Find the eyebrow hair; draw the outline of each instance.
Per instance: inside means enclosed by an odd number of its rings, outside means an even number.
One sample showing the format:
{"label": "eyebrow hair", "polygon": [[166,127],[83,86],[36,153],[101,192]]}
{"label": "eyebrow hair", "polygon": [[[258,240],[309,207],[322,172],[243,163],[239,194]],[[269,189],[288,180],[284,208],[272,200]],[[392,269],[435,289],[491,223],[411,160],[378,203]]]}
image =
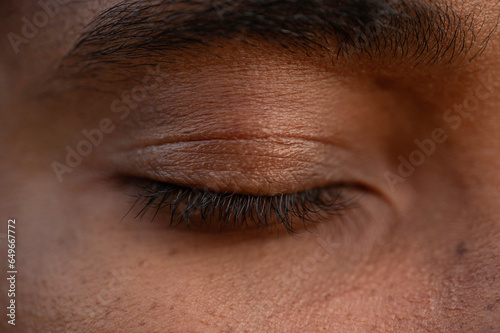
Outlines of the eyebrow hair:
{"label": "eyebrow hair", "polygon": [[330,56],[335,59],[366,55],[373,57],[393,57],[407,60],[415,65],[452,61],[457,58],[470,60],[482,52],[486,46],[492,31],[479,41],[477,36],[484,24],[480,19],[482,8],[477,7],[459,15],[447,0],[425,2],[417,0],[251,0],[228,0],[222,1],[178,0],[128,1],[121,2],[98,15],[87,27],[79,40],[62,62],[69,67],[91,69],[108,63],[126,67],[140,60],[155,58],[166,62],[171,51],[193,52],[209,45],[224,46],[220,41],[235,40],[256,46],[262,41],[273,43],[293,52],[304,52]]}

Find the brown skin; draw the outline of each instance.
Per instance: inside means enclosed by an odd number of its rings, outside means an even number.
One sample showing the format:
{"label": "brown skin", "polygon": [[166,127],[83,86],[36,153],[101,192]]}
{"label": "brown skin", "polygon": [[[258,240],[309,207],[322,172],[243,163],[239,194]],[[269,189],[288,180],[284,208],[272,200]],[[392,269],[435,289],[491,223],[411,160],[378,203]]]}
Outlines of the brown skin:
{"label": "brown skin", "polygon": [[[164,84],[159,84],[127,119],[122,120],[108,110],[116,95],[74,90],[51,99],[39,99],[40,80],[50,75],[52,62],[70,48],[83,24],[89,21],[99,4],[68,5],[16,56],[4,38],[0,58],[2,77],[0,93],[2,123],[0,203],[2,233],[8,218],[17,218],[17,326],[11,327],[3,317],[0,326],[4,332],[316,332],[500,332],[500,137],[500,32],[496,30],[485,53],[461,70],[438,64],[428,69],[364,59],[358,64],[343,64],[325,71],[326,64],[265,45],[267,53],[234,42],[218,53],[221,58],[206,56],[193,65],[160,68]],[[279,237],[260,232],[203,233],[165,228],[166,213],[152,223],[125,218],[133,185],[115,175],[120,174],[151,177],[154,164],[159,180],[215,189],[267,195],[347,182],[356,186],[350,190],[359,200],[359,206],[293,237],[281,232]],[[64,161],[66,144],[75,147],[83,138],[81,130],[98,127],[101,120],[110,117],[116,128],[60,183],[51,168],[52,161]],[[413,140],[431,138],[434,128],[445,128],[447,137],[414,173],[392,191],[383,174],[387,171],[397,173],[399,155],[406,158],[417,148]],[[485,90],[481,82],[490,82],[492,94],[482,99],[473,120],[464,118],[456,130],[443,120],[444,111]],[[37,11],[34,2],[5,1],[0,6],[1,13],[9,13],[0,23],[1,36],[20,29],[19,18]],[[118,92],[130,91],[137,83],[119,83],[114,87]],[[3,278],[1,308],[7,307]],[[162,105],[177,105],[175,113],[162,109]],[[148,152],[139,157],[138,147]],[[2,239],[2,254],[7,252]]]}

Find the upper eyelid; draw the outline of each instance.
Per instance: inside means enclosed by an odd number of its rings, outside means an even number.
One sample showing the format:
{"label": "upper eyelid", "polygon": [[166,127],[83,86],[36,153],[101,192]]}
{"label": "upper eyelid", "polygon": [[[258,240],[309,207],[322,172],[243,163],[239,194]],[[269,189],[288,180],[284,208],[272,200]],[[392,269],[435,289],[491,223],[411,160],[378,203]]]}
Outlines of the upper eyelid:
{"label": "upper eyelid", "polygon": [[[352,152],[347,148],[315,142],[298,149],[296,144],[292,144],[288,141],[286,146],[281,146],[276,142],[261,142],[250,145],[242,145],[238,142],[234,145],[230,145],[228,139],[220,143],[216,140],[212,142],[205,140],[209,145],[200,146],[194,145],[191,149],[180,146],[176,143],[149,147],[136,147],[130,148],[125,145],[119,152],[115,152],[107,157],[118,173],[150,178],[165,182],[173,182],[177,180],[188,185],[205,185],[214,191],[226,187],[232,191],[255,192],[262,193],[299,191],[303,189],[334,183],[343,178],[350,181],[357,177],[347,171],[345,164],[352,156]],[[255,154],[246,154],[248,149],[255,151]],[[195,142],[182,142],[188,147]],[[275,155],[269,153],[269,149],[276,151]]]}
{"label": "upper eyelid", "polygon": [[[288,160],[297,162],[301,162],[308,163],[314,165],[319,165],[327,167],[331,167],[331,164],[320,162],[322,161],[311,162],[311,160],[303,159],[295,157],[277,156],[262,154],[250,154],[228,153],[222,153],[200,152],[194,152],[190,151],[176,150],[175,153],[182,153],[188,155],[209,155],[218,156],[218,158],[222,158],[224,156],[241,156],[243,155],[255,157],[261,157],[270,158],[278,160]],[[199,170],[213,171],[214,170],[208,169],[196,169]]]}
{"label": "upper eyelid", "polygon": [[[184,144],[190,145],[200,143],[215,143],[220,142],[224,144],[231,143],[241,143],[251,145],[260,142],[268,144],[281,144],[285,143],[288,145],[292,144],[295,146],[301,145],[305,148],[311,148],[311,143],[314,143],[314,149],[318,149],[319,146],[327,148],[333,148],[337,150],[349,150],[349,145],[337,139],[335,143],[325,139],[316,138],[312,136],[306,138],[288,135],[277,138],[271,136],[267,137],[246,138],[222,138],[212,137],[204,139],[200,138],[192,139],[180,139],[174,142],[166,142],[165,139],[160,139],[156,142],[149,143],[145,146],[141,143],[137,144],[136,148],[140,148],[141,151],[153,149],[171,144],[175,145]],[[202,154],[213,155],[243,155],[284,159],[290,158],[286,156],[281,156],[262,154],[223,153],[214,153],[203,151]],[[173,148],[171,152],[180,153],[194,154],[199,153],[188,149],[183,149],[179,147]],[[294,157],[293,159],[297,161],[310,162],[309,159],[302,160]],[[127,147],[127,151],[131,148]]]}

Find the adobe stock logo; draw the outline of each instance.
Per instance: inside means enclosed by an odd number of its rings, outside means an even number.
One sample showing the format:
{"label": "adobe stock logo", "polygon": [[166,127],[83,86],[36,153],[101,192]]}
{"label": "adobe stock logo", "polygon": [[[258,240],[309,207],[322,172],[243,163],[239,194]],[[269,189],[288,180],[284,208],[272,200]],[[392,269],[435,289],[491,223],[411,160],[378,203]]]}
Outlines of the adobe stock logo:
{"label": "adobe stock logo", "polygon": [[400,183],[404,183],[406,179],[413,175],[418,167],[422,166],[429,157],[435,153],[438,149],[439,144],[445,143],[449,137],[448,133],[456,131],[461,127],[465,120],[471,122],[475,120],[478,113],[480,111],[481,103],[495,95],[495,88],[500,87],[500,78],[493,76],[490,71],[485,78],[480,77],[475,78],[479,83],[475,88],[472,93],[465,97],[463,101],[444,111],[442,118],[446,128],[435,128],[431,133],[430,137],[423,139],[415,139],[414,142],[416,148],[405,157],[401,155],[398,156],[398,162],[397,173],[387,171],[383,173],[390,191],[395,191],[395,186]]}
{"label": "adobe stock logo", "polygon": [[132,111],[139,107],[139,103],[147,101],[152,94],[154,90],[162,84],[163,80],[160,69],[160,65],[152,66],[146,68],[147,74],[140,83],[128,90],[123,91],[120,97],[113,100],[109,107],[110,111],[109,117],[102,118],[99,122],[97,127],[90,129],[84,129],[80,131],[83,137],[75,146],[66,145],[66,155],[64,161],[52,161],[51,166],[59,182],[63,182],[63,178],[66,174],[70,174],[83,162],[84,158],[90,156],[95,149],[103,143],[106,137],[115,131],[116,127],[130,115]]}
{"label": "adobe stock logo", "polygon": [[16,55],[20,52],[20,46],[23,44],[27,44],[38,35],[40,29],[41,29],[48,25],[49,21],[58,14],[60,10],[60,5],[68,4],[70,0],[39,0],[37,3],[40,9],[32,15],[31,20],[25,16],[20,19],[23,23],[20,33],[8,32],[7,37]]}

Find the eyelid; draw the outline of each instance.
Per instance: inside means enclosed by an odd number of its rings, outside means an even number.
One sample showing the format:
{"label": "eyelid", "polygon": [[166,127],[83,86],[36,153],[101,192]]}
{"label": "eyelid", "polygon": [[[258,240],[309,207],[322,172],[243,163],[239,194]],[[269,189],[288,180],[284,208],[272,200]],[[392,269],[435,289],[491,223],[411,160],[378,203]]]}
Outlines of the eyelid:
{"label": "eyelid", "polygon": [[350,154],[347,150],[318,142],[295,139],[261,139],[259,140],[213,140],[177,142],[130,149],[112,155],[112,162],[117,173],[142,178],[146,178],[168,183],[181,184],[196,188],[204,187],[213,191],[266,195],[298,192],[311,188],[327,186],[344,181],[348,182],[354,180],[347,175],[346,169]]}
{"label": "eyelid", "polygon": [[170,226],[184,225],[189,229],[194,225],[203,229],[214,227],[220,231],[226,229],[264,229],[269,227],[278,229],[282,226],[288,233],[294,233],[299,221],[305,228],[309,224],[320,222],[334,215],[340,214],[347,209],[354,205],[353,198],[347,198],[344,193],[345,185],[339,185],[332,187],[308,190],[296,193],[271,196],[259,196],[208,191],[160,182],[143,180],[138,186],[137,198],[128,213],[138,208],[137,217],[143,217],[152,210],[154,220],[165,208],[170,212],[169,221]]}

